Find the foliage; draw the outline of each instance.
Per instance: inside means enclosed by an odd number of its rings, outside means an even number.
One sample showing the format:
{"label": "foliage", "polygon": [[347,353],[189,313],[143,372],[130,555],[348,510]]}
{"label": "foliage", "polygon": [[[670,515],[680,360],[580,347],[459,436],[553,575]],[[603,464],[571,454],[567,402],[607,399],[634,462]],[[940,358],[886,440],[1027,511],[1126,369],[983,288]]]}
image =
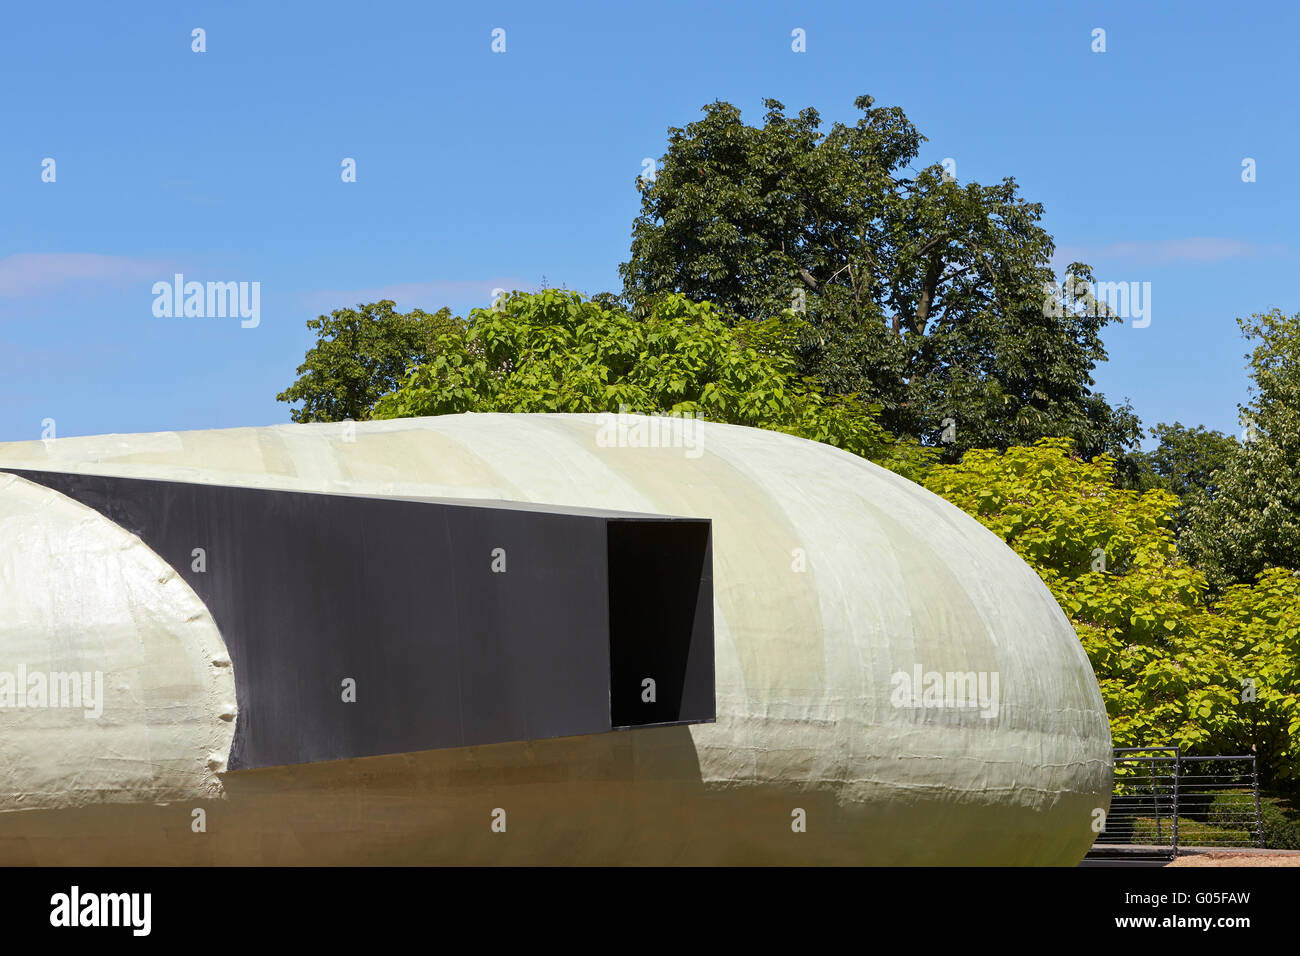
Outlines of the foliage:
{"label": "foliage", "polygon": [[[824,133],[816,109],[787,116],[781,103],[769,99],[763,127],[744,125],[737,108],[723,101],[708,105],[701,120],[669,131],[669,146],[653,179],[640,179],[641,212],[634,224],[630,261],[620,267],[626,299],[642,309],[667,290],[714,303],[743,320],[752,321],[805,311],[809,333],[802,340],[800,373],[815,377],[825,392],[853,392],[882,407],[882,423],[892,432],[935,444],[948,417],[957,422],[942,446],[948,461],[973,447],[1003,448],[1053,434],[1070,434],[1087,454],[1130,447],[1138,436],[1138,422],[1128,407],[1113,408],[1092,391],[1091,369],[1106,356],[1099,331],[1115,317],[1095,309],[1049,308],[1053,241],[1039,224],[1043,207],[1023,199],[1011,177],[994,186],[959,183],[938,165],[904,176],[923,139],[901,109],[875,107],[870,96],[854,101],[862,116],[852,127],[837,123]],[[1067,271],[1079,281],[1092,279],[1086,266],[1076,263]]]}
{"label": "foliage", "polygon": [[456,326],[448,308],[431,315],[418,310],[403,314],[395,311],[395,302],[385,300],[351,309],[339,309],[306,322],[308,327],[317,332],[317,340],[297,370],[299,378],[276,397],[278,401],[303,404],[290,413],[293,422],[322,422],[365,419],[377,398],[395,387],[408,366],[429,360],[432,344],[439,334]]}
{"label": "foliage", "polygon": [[[1238,690],[1240,722],[1232,726],[1225,745],[1248,749],[1254,748],[1262,766],[1273,767],[1300,762],[1300,574],[1280,568],[1265,569],[1252,584],[1231,585],[1201,621],[1202,638],[1226,651],[1235,663],[1234,675]],[[1285,776],[1298,777],[1298,766]]]}
{"label": "foliage", "polygon": [[1179,499],[1161,488],[1143,492],[1115,487],[1113,459],[1103,455],[1088,463],[1072,455],[1069,439],[1052,438],[1002,453],[970,451],[959,464],[934,466],[923,484],[978,518],[1035,568],[1071,620],[1095,670],[1109,714],[1115,746],[1179,745],[1187,753],[1238,753],[1256,748],[1266,780],[1300,778],[1300,577],[1272,568],[1256,584],[1232,589],[1217,606],[1206,604],[1206,577],[1177,556],[1171,524]]}
{"label": "foliage", "polygon": [[1189,510],[1193,504],[1212,501],[1218,494],[1218,474],[1238,452],[1238,442],[1234,437],[1199,426],[1188,427],[1176,422],[1172,424],[1160,423],[1150,430],[1150,435],[1158,440],[1158,446],[1153,451],[1130,453],[1133,468],[1129,474],[1120,475],[1118,479],[1122,486],[1143,490],[1159,488],[1169,491],[1180,499],[1181,505],[1174,517],[1175,534],[1180,537],[1187,525]]}
{"label": "foliage", "polygon": [[1216,474],[1235,454],[1239,446],[1235,437],[1207,429],[1203,426],[1187,427],[1176,421],[1173,425],[1162,423],[1150,430],[1150,435],[1159,442],[1156,449],[1143,455],[1143,488],[1164,488],[1182,499],[1203,495],[1212,500],[1217,494]]}
{"label": "foliage", "polygon": [[876,411],[850,395],[826,396],[795,377],[791,345],[799,329],[787,322],[767,321],[735,326],[713,306],[676,295],[663,296],[641,320],[605,300],[599,303],[575,293],[547,290],[536,294],[515,293],[500,300],[495,308],[474,310],[465,325],[451,328],[436,340],[434,359],[412,370],[395,392],[379,400],[374,413],[379,418],[489,411],[516,412],[616,412],[689,414],[716,421],[773,429],[831,444],[915,476],[926,459],[925,451],[893,439],[877,422]]}
{"label": "foliage", "polygon": [[1266,848],[1300,850],[1300,809],[1290,800],[1273,797],[1261,797],[1261,812],[1263,831],[1262,845]]}
{"label": "foliage", "polygon": [[1240,410],[1246,425],[1245,439],[1217,476],[1217,494],[1209,501],[1194,502],[1189,509],[1189,526],[1182,543],[1189,557],[1203,567],[1216,591],[1232,583],[1246,583],[1270,565],[1300,571],[1300,313],[1290,316],[1275,310],[1238,320],[1246,339],[1257,343],[1248,357],[1253,385],[1251,402]]}

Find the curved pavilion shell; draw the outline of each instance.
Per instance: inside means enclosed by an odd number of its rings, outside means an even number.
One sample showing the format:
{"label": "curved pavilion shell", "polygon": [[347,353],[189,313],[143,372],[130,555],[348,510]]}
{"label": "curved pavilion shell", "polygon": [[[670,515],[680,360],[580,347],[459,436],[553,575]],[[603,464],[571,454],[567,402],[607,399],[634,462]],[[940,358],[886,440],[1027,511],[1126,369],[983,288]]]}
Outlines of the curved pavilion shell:
{"label": "curved pavilion shell", "polygon": [[[911,482],[838,449],[773,432],[726,425],[631,418],[616,432],[609,416],[489,414],[368,422],[107,436],[0,444],[0,467],[321,492],[515,501],[709,518],[713,526],[716,722],[225,772],[236,700],[219,634],[195,593],[137,538],[91,509],[17,477],[0,475],[0,672],[15,670],[14,660],[105,674],[105,715],[93,720],[64,711],[0,708],[0,863],[91,864],[541,863],[1075,864],[1092,843],[1095,811],[1109,808],[1111,738],[1097,682],[1072,627],[1032,569],[974,519]],[[197,808],[206,812],[206,832],[195,832]],[[948,690],[930,694],[934,674]]]}

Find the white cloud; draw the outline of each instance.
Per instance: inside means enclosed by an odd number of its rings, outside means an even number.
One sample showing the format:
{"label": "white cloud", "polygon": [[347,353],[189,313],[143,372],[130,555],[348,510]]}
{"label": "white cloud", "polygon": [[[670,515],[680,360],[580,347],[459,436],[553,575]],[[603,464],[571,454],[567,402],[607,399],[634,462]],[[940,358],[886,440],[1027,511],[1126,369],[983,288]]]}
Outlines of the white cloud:
{"label": "white cloud", "polygon": [[0,260],[0,297],[27,297],[53,291],[66,291],[70,284],[104,284],[117,285],[154,280],[171,275],[171,265],[162,261],[130,257],[76,253],[17,253]]}

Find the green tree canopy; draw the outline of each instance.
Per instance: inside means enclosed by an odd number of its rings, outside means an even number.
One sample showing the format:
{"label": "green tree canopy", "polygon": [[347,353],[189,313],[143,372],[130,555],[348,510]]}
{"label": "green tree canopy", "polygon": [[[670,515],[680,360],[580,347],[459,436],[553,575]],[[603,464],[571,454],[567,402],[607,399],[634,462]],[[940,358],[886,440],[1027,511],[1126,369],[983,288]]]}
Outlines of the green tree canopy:
{"label": "green tree canopy", "polygon": [[547,290],[534,294],[513,293],[490,309],[473,310],[465,324],[450,328],[436,339],[431,360],[412,370],[397,390],[378,401],[373,416],[387,418],[467,412],[613,412],[690,414],[716,421],[773,429],[832,444],[914,475],[927,456],[918,447],[896,441],[878,424],[875,411],[850,395],[827,397],[795,377],[791,341],[799,327],[772,320],[737,326],[713,306],[675,295],[662,296],[642,319],[636,319],[605,297],[595,302],[576,293]]}
{"label": "green tree canopy", "polygon": [[1251,401],[1240,409],[1246,427],[1244,439],[1216,477],[1216,493],[1211,500],[1194,501],[1189,508],[1189,526],[1180,543],[1189,556],[1205,569],[1215,590],[1232,583],[1248,583],[1270,565],[1300,571],[1300,313],[1290,316],[1275,310],[1237,320],[1247,340],[1256,344],[1248,357],[1253,385]]}
{"label": "green tree canopy", "polygon": [[[1091,370],[1106,357],[1099,330],[1114,317],[1092,310],[1047,308],[1053,241],[1039,224],[1043,207],[1023,199],[1011,177],[993,186],[958,182],[937,165],[905,176],[923,138],[900,109],[878,107],[865,95],[855,102],[863,116],[852,127],[836,123],[825,133],[813,108],[789,118],[780,102],[769,99],[763,127],[747,126],[734,106],[715,101],[698,121],[669,131],[669,146],[653,179],[640,179],[641,212],[634,223],[630,260],[620,267],[626,299],[636,307],[669,290],[716,303],[726,312],[754,322],[793,308],[807,313],[809,333],[800,352],[800,372],[815,377],[827,393],[857,393],[882,407],[882,423],[894,433],[933,443],[940,438],[945,417],[955,419],[945,449],[952,460],[971,447],[1003,448],[1052,434],[1070,434],[1086,453],[1122,450],[1138,438],[1138,422],[1128,407],[1114,408],[1092,390]],[[1090,281],[1086,265],[1073,264],[1070,275]]]}
{"label": "green tree canopy", "polygon": [[1182,499],[1204,495],[1209,501],[1217,496],[1218,486],[1216,475],[1237,453],[1239,445],[1235,437],[1200,426],[1188,427],[1176,422],[1172,424],[1160,423],[1150,430],[1150,435],[1159,442],[1156,449],[1143,455],[1143,481],[1148,488],[1164,488]]}
{"label": "green tree canopy", "polygon": [[1211,501],[1218,495],[1220,471],[1237,455],[1239,447],[1235,437],[1199,426],[1188,427],[1176,422],[1172,424],[1160,423],[1150,430],[1150,435],[1158,440],[1158,446],[1150,452],[1135,453],[1132,457],[1136,460],[1136,476],[1133,481],[1120,483],[1142,490],[1157,488],[1166,490],[1177,496],[1181,503],[1174,520],[1174,530],[1180,537],[1187,525],[1189,510],[1193,504]]}
{"label": "green tree canopy", "polygon": [[290,413],[293,422],[325,422],[367,418],[377,398],[395,388],[409,365],[429,360],[433,343],[441,333],[455,327],[455,321],[446,307],[433,315],[417,310],[406,313],[397,312],[393,301],[385,300],[351,309],[339,309],[306,322],[317,334],[317,340],[297,370],[299,378],[276,397],[278,401],[303,404]]}
{"label": "green tree canopy", "polygon": [[1178,556],[1171,525],[1179,500],[1165,490],[1140,491],[1115,487],[1113,459],[1103,455],[1088,463],[1072,455],[1068,439],[1043,439],[1031,447],[969,452],[960,463],[934,466],[924,480],[926,486],[976,517],[1034,567],[1071,620],[1097,674],[1116,746],[1180,746],[1190,754],[1257,752],[1267,781],[1300,779],[1300,577],[1281,569],[1268,570],[1256,583],[1234,587],[1217,606],[1205,603],[1206,577]]}

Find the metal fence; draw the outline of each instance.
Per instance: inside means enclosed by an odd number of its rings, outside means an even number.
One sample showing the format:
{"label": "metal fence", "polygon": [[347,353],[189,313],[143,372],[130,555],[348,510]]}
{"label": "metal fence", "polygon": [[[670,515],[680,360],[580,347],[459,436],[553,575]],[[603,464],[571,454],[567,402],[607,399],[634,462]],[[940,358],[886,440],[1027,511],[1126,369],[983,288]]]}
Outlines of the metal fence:
{"label": "metal fence", "polygon": [[1087,858],[1173,859],[1181,846],[1245,847],[1263,845],[1263,831],[1255,756],[1184,756],[1176,746],[1145,748],[1117,748],[1114,752],[1114,788],[1110,810]]}
{"label": "metal fence", "polygon": [[1178,810],[1184,820],[1181,831],[1181,843],[1188,846],[1255,847],[1263,845],[1263,831],[1257,771],[1254,755],[1244,756],[1180,757],[1179,793]]}

